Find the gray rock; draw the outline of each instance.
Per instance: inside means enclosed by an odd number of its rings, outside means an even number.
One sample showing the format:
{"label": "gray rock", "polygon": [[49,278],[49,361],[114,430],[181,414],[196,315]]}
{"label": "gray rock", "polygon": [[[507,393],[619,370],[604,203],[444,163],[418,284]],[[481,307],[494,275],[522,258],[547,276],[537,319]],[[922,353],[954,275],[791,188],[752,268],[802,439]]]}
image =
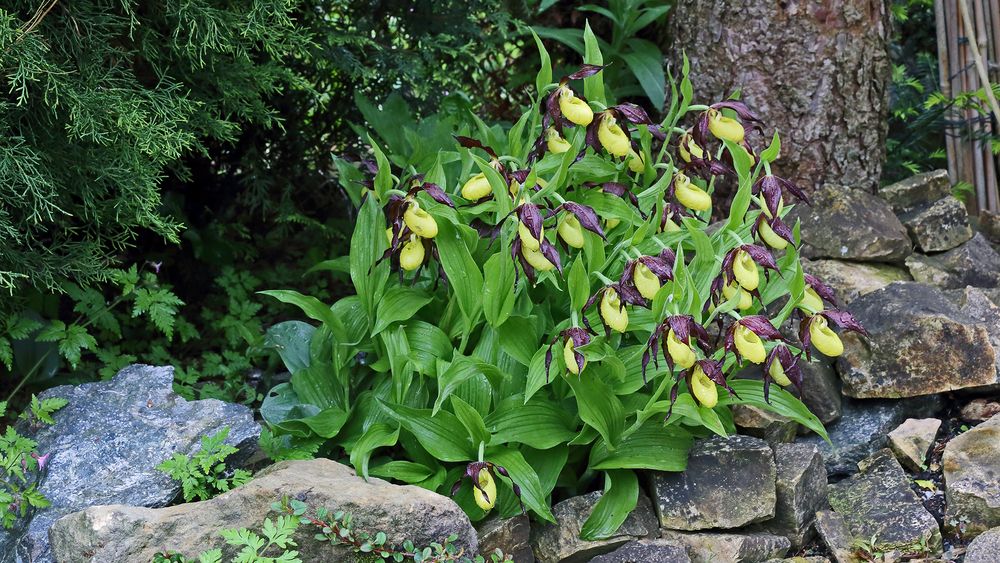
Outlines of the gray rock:
{"label": "gray rock", "polygon": [[853,552],[853,538],[845,520],[841,515],[833,511],[821,511],[816,514],[815,526],[817,533],[836,563],[857,563],[858,559]]}
{"label": "gray rock", "polygon": [[[995,351],[1000,351],[1000,309],[997,305],[994,296],[981,288],[967,287],[960,290],[948,290],[944,292],[946,296],[958,305],[960,311],[983,326],[987,331],[991,345]],[[1000,353],[996,353],[996,366],[1000,371]]]}
{"label": "gray rock", "polygon": [[982,398],[972,400],[961,408],[960,413],[962,420],[968,423],[977,424],[989,419],[994,416],[1000,413],[1000,401],[991,400]]}
{"label": "gray rock", "polygon": [[827,508],[827,475],[823,459],[816,446],[805,444],[777,444],[773,446],[777,471],[776,486],[777,500],[774,518],[759,525],[766,531],[788,538],[793,549],[797,549],[809,542],[816,512]]}
{"label": "gray rock", "polygon": [[870,334],[868,338],[852,332],[843,334],[844,354],[838,359],[837,368],[844,385],[843,394],[857,398],[895,398],[927,395],[965,388],[997,383],[996,354],[992,347],[982,345],[990,340],[987,329],[962,312],[938,289],[929,285],[915,282],[897,282],[853,301],[848,308]]}
{"label": "gray rock", "polygon": [[841,418],[842,412],[842,397],[840,389],[841,385],[831,360],[818,355],[813,357],[812,361],[806,361],[803,357],[799,362],[803,377],[800,393],[800,400],[825,424],[830,424]]}
{"label": "gray rock", "polygon": [[980,211],[978,219],[978,228],[991,242],[996,243],[1000,242],[1000,213],[990,211],[984,209]]}
{"label": "gray rock", "polygon": [[848,262],[839,260],[803,260],[802,265],[805,272],[818,277],[833,289],[837,298],[841,305],[845,305],[858,297],[879,289],[895,281],[911,281],[912,277],[907,269],[889,264]]}
{"label": "gray rock", "polygon": [[811,435],[799,438],[799,443],[815,444],[825,459],[827,471],[833,477],[852,473],[856,471],[858,462],[886,445],[888,433],[907,418],[918,416],[932,416],[942,409],[942,399],[937,395],[899,400],[856,400],[845,398],[843,405],[843,415],[841,419],[827,428],[832,446],[817,435]]}
{"label": "gray rock", "polygon": [[799,426],[795,421],[766,409],[761,408],[750,405],[733,405],[732,410],[734,423],[740,431],[744,434],[762,439],[771,444],[793,442]]}
{"label": "gray rock", "polygon": [[510,555],[518,562],[533,563],[535,559],[530,544],[530,535],[531,529],[530,522],[526,514],[520,514],[510,518],[503,518],[497,515],[490,516],[476,525],[480,553],[487,557],[498,548],[506,555]]}
{"label": "gray rock", "polygon": [[[610,553],[598,556],[590,560],[590,563],[690,563],[690,559],[685,548],[677,543],[669,540],[657,539],[631,541],[627,543]],[[520,562],[515,556],[515,561]]]}
{"label": "gray rock", "polygon": [[947,289],[958,289],[968,286],[987,288],[1000,287],[1000,255],[980,233],[976,233],[969,241],[951,250],[930,256],[915,254],[905,261],[914,280]]}
{"label": "gray rock", "polygon": [[0,561],[29,561],[40,563],[53,561],[49,545],[49,528],[57,518],[91,506],[116,503],[150,507],[166,506],[178,496],[181,484],[154,467],[175,453],[190,454],[200,448],[200,439],[227,426],[231,428],[226,442],[240,449],[227,460],[228,467],[237,468],[256,451],[260,429],[248,407],[215,400],[187,401],[173,393],[173,368],[133,365],[125,368],[109,381],[51,388],[41,394],[40,398],[63,397],[70,403],[54,415],[55,424],[38,430],[33,437],[42,453],[51,454],[48,473],[39,489],[53,504],[36,514],[22,534],[0,532]]}
{"label": "gray rock", "polygon": [[942,424],[941,420],[934,418],[918,419],[910,418],[888,434],[889,446],[902,465],[916,472],[924,469],[927,455]]}
{"label": "gray rock", "polygon": [[[458,536],[455,544],[467,553],[478,553],[476,533],[463,511],[450,499],[417,486],[397,486],[375,478],[364,481],[351,468],[326,459],[284,461],[266,468],[247,484],[210,500],[157,509],[116,505],[94,507],[63,517],[53,525],[51,535],[54,554],[60,563],[150,561],[156,552],[169,549],[191,557],[205,549],[220,548],[229,555],[234,548],[227,547],[218,532],[224,528],[247,528],[259,530],[265,517],[275,518],[278,514],[271,512],[270,505],[286,495],[306,502],[312,510],[323,508],[350,512],[354,529],[371,533],[386,532],[390,544],[397,545],[408,539],[419,545],[439,542],[452,533]],[[313,540],[316,530],[304,524],[296,535],[300,557],[305,561],[359,561],[347,548]]]}
{"label": "gray rock", "polygon": [[572,563],[589,561],[593,557],[613,551],[625,543],[636,539],[655,538],[657,533],[656,519],[649,498],[640,492],[637,506],[613,536],[605,540],[593,541],[582,540],[579,536],[582,525],[590,515],[602,494],[599,490],[590,493],[570,498],[553,505],[552,511],[557,523],[532,527],[531,542],[535,557],[541,563]]}
{"label": "gray rock", "polygon": [[673,530],[661,530],[662,538],[684,545],[692,563],[753,563],[773,558],[784,557],[790,546],[789,540],[785,537],[761,533],[682,532]]}
{"label": "gray rock", "polygon": [[968,545],[964,562],[967,563],[995,563],[1000,561],[1000,526],[987,531],[977,537]]}
{"label": "gray rock", "polygon": [[878,194],[888,202],[897,214],[906,212],[951,195],[951,184],[947,170],[935,170],[913,176],[880,189]]}
{"label": "gray rock", "polygon": [[905,552],[926,547],[932,550],[941,548],[942,537],[936,520],[924,507],[919,497],[911,490],[908,478],[890,450],[884,448],[859,463],[859,473],[829,486],[829,501],[832,508],[843,517],[853,537],[865,540],[874,539],[874,547],[881,550],[898,549]]}
{"label": "gray rock", "polygon": [[911,238],[920,250],[926,253],[943,251],[952,249],[972,238],[973,232],[969,224],[967,210],[962,202],[953,197],[948,196],[921,208],[912,211],[900,216],[901,220],[906,227]]}
{"label": "gray rock", "polygon": [[652,496],[661,527],[676,530],[698,530],[714,528],[734,528],[774,517],[776,498],[775,486],[776,472],[773,452],[765,441],[747,436],[732,436],[724,438],[718,436],[696,442],[689,454],[687,468],[682,472],[652,472]]}
{"label": "gray rock", "polygon": [[794,224],[796,220],[801,220],[801,233],[804,243],[802,253],[806,258],[831,258],[843,260],[886,262],[900,262],[912,252],[911,244],[905,228],[885,201],[863,190],[853,190],[831,185],[827,185],[809,195],[813,205],[797,205],[787,214],[788,224]]}
{"label": "gray rock", "polygon": [[996,415],[985,422],[950,440],[945,448],[942,463],[946,489],[946,523],[963,529],[963,536],[970,538],[991,528],[1000,526],[1000,415]]}
{"label": "gray rock", "polygon": [[793,557],[778,559],[769,559],[763,563],[831,563],[828,558],[821,556],[797,556]]}

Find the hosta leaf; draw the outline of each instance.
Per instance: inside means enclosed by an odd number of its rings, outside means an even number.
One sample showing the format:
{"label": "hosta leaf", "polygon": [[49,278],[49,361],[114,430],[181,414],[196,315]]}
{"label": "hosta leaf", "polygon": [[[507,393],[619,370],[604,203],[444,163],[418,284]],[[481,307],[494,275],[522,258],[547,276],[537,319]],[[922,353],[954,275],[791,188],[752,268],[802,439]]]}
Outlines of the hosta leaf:
{"label": "hosta leaf", "polygon": [[605,486],[603,494],[596,504],[591,514],[581,527],[580,538],[584,540],[593,541],[609,538],[616,532],[637,504],[639,489],[638,480],[634,472],[630,470],[610,470],[605,473]]}

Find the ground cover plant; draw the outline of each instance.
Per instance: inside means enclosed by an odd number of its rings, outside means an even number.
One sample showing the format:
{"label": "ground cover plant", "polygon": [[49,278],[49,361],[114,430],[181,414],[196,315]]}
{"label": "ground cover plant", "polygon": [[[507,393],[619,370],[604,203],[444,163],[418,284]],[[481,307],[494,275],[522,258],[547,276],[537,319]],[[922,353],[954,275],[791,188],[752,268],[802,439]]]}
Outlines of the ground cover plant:
{"label": "ground cover plant", "polygon": [[[864,332],[849,314],[834,308],[831,289],[800,269],[797,227],[781,220],[791,205],[808,197],[796,186],[770,174],[770,163],[780,156],[780,140],[750,132],[763,124],[738,100],[695,105],[686,68],[671,89],[671,102],[663,122],[654,123],[640,107],[607,99],[602,79],[603,59],[590,28],[585,29],[585,63],[575,72],[555,81],[542,42],[535,101],[509,130],[479,122],[423,168],[393,168],[394,158],[372,142],[373,161],[353,171],[342,169],[342,184],[360,208],[349,254],[320,266],[350,279],[357,293],[329,304],[291,290],[262,292],[298,307],[320,326],[294,321],[273,326],[268,335],[292,376],[269,392],[260,410],[269,427],[264,446],[276,456],[345,455],[361,475],[395,479],[452,495],[474,521],[495,510],[506,516],[527,510],[551,522],[550,498],[588,489],[601,479],[605,493],[581,531],[587,540],[611,535],[637,503],[637,469],[680,471],[693,437],[734,432],[729,406],[738,402],[776,411],[825,436],[821,423],[785,388],[800,383],[800,366],[816,351],[834,357],[843,351],[835,327]],[[722,181],[736,187],[728,213],[712,193]],[[759,366],[760,378],[733,379],[734,373],[747,366]],[[798,338],[778,330],[788,322]]]}

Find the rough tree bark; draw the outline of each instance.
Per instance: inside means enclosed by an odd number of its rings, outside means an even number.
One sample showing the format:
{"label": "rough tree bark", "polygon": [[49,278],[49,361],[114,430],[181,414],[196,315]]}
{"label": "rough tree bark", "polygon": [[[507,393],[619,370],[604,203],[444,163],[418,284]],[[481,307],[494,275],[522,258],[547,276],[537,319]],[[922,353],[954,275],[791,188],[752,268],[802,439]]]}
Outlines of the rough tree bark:
{"label": "rough tree bark", "polygon": [[674,68],[678,70],[684,52],[691,62],[691,75],[698,103],[712,103],[741,89],[743,100],[767,122],[767,135],[777,128],[782,139],[782,156],[774,171],[807,187],[818,187],[827,183],[872,191],[877,187],[885,155],[890,67],[887,45],[891,29],[887,2],[876,0],[678,0],[671,21],[669,54]]}

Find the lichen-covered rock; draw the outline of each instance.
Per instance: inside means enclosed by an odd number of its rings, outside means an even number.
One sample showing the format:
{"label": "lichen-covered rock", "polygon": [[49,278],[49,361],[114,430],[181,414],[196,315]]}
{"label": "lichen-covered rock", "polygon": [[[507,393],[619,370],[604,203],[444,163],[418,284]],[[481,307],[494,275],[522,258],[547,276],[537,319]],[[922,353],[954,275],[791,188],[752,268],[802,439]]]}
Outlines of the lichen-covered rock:
{"label": "lichen-covered rock", "polygon": [[812,206],[800,205],[793,208],[787,216],[789,224],[801,220],[801,235],[804,242],[802,252],[804,257],[875,262],[901,262],[912,252],[911,243],[905,228],[885,201],[867,192],[829,185],[810,194]]}
{"label": "lichen-covered rock", "polygon": [[970,286],[985,288],[993,288],[1000,287],[1000,255],[980,233],[976,233],[971,239],[955,248],[941,253],[929,256],[920,254],[915,254],[906,259],[906,265],[915,281],[931,284],[944,289],[958,289]]}
{"label": "lichen-covered rock", "polygon": [[947,170],[941,169],[918,174],[882,188],[878,191],[879,196],[888,202],[898,215],[936,201],[951,195],[951,185]]}
{"label": "lichen-covered rock", "polygon": [[480,553],[488,559],[489,555],[498,548],[506,555],[510,555],[518,562],[531,563],[535,561],[530,542],[531,525],[527,514],[520,514],[509,518],[503,518],[497,515],[490,516],[476,525]]}
{"label": "lichen-covered rock", "polygon": [[[151,561],[156,552],[167,549],[181,553],[190,558],[207,549],[220,548],[230,555],[234,548],[227,546],[219,534],[222,528],[241,528],[260,529],[266,516],[276,517],[269,507],[285,495],[301,500],[314,509],[321,507],[352,514],[353,529],[371,533],[386,532],[389,544],[398,545],[408,539],[419,545],[439,542],[451,534],[457,534],[456,546],[468,553],[478,553],[476,533],[463,511],[450,499],[417,486],[397,486],[375,478],[364,481],[351,468],[327,459],[284,461],[266,468],[247,484],[210,500],[156,509],[117,505],[95,507],[63,517],[52,526],[51,535],[54,554],[61,563]],[[349,549],[312,539],[318,531],[304,524],[295,535],[300,556],[304,561],[358,561]]]}
{"label": "lichen-covered rock", "polygon": [[776,485],[777,500],[774,518],[759,525],[766,531],[788,538],[793,549],[801,547],[810,539],[815,513],[827,507],[827,474],[822,456],[815,445],[801,444],[777,444],[773,446],[777,470]]}
{"label": "lichen-covered rock", "polygon": [[[685,548],[677,543],[669,540],[660,539],[632,540],[610,553],[598,556],[590,560],[590,563],[690,563],[690,559]],[[515,562],[520,563],[520,560],[515,557]]]}
{"label": "lichen-covered rock", "polygon": [[590,493],[570,498],[560,502],[552,507],[552,512],[556,520],[556,524],[548,524],[532,527],[531,542],[535,557],[539,563],[573,563],[590,561],[593,557],[613,551],[619,546],[636,539],[655,538],[657,534],[657,526],[655,514],[648,498],[640,492],[637,506],[613,536],[604,540],[592,541],[581,540],[579,536],[582,526],[592,512],[602,494],[599,490]]}
{"label": "lichen-covered rock", "polygon": [[948,290],[943,293],[957,305],[960,311],[980,324],[986,329],[989,336],[989,342],[996,353],[996,366],[1000,371],[1000,309],[995,302],[996,296],[981,288],[969,287],[959,290]]}
{"label": "lichen-covered rock", "polygon": [[829,486],[829,501],[832,508],[843,517],[853,537],[868,540],[875,537],[875,548],[880,549],[898,549],[904,551],[920,549],[925,546],[932,550],[940,548],[942,543],[941,533],[936,520],[924,507],[920,499],[910,487],[908,478],[890,450],[883,449],[859,463],[859,473]]}
{"label": "lichen-covered rock", "polygon": [[773,558],[784,557],[790,546],[789,540],[784,537],[765,533],[685,532],[664,529],[661,533],[663,538],[684,545],[692,563],[754,563]]}
{"label": "lichen-covered rock", "polygon": [[949,196],[928,205],[901,215],[900,219],[906,227],[911,238],[920,250],[926,253],[943,251],[952,249],[972,238],[973,233],[968,220],[967,210],[962,202],[953,197]]}
{"label": "lichen-covered rock", "polygon": [[996,415],[985,422],[950,440],[945,448],[942,463],[946,489],[946,522],[964,525],[964,537],[972,537],[989,529],[1000,525],[1000,415]]}
{"label": "lichen-covered rock", "polygon": [[676,530],[699,530],[715,528],[734,528],[774,517],[776,498],[775,484],[776,470],[772,449],[762,440],[747,436],[731,436],[727,438],[714,437],[697,442],[689,453],[687,468],[682,472],[655,472],[651,476],[653,501],[661,527]]}
{"label": "lichen-covered rock", "polygon": [[816,513],[815,526],[817,533],[836,563],[858,563],[858,559],[853,553],[853,547],[854,539],[843,517],[838,513],[831,510],[827,510]]}
{"label": "lichen-covered rock", "polygon": [[861,296],[886,286],[896,281],[911,281],[912,278],[908,270],[902,267],[888,264],[850,262],[838,260],[803,260],[803,270],[807,273],[818,277],[833,289],[840,305],[844,305]]}
{"label": "lichen-covered rock", "polygon": [[898,400],[858,400],[845,398],[843,405],[843,417],[827,428],[832,445],[816,435],[801,437],[798,442],[816,445],[823,456],[829,476],[837,476],[854,473],[857,469],[857,463],[886,445],[887,434],[906,419],[917,416],[932,416],[941,410],[942,404],[941,396],[936,395]]}
{"label": "lichen-covered rock", "polygon": [[991,418],[1000,413],[1000,401],[992,400],[984,398],[978,398],[972,400],[961,408],[960,413],[962,420],[968,423],[977,424]]}
{"label": "lichen-covered rock", "polygon": [[978,221],[978,228],[985,236],[989,240],[994,243],[1000,243],[1000,213],[982,209],[979,214]]}
{"label": "lichen-covered rock", "polygon": [[968,545],[965,558],[963,563],[997,563],[1000,559],[1000,526],[987,531],[978,536]]}
{"label": "lichen-covered rock", "polygon": [[941,420],[934,418],[915,419],[910,418],[888,434],[890,448],[902,465],[914,471],[922,471],[925,467],[926,457],[942,424]]}
{"label": "lichen-covered rock", "polygon": [[35,515],[22,536],[0,531],[0,562],[18,561],[44,563],[53,561],[49,545],[49,528],[57,518],[94,505],[119,503],[151,507],[165,506],[179,496],[180,484],[155,467],[175,453],[188,455],[200,448],[201,437],[214,434],[224,427],[231,428],[226,442],[240,449],[226,460],[230,468],[238,467],[256,451],[260,429],[248,407],[213,400],[187,401],[173,392],[173,368],[133,365],[122,369],[112,380],[75,386],[60,386],[45,391],[40,397],[62,397],[70,402],[53,416],[56,424],[25,432],[38,442],[39,451],[51,455],[48,471],[40,490],[53,504]]}
{"label": "lichen-covered rock", "polygon": [[869,338],[851,332],[843,335],[844,353],[838,360],[837,367],[844,385],[843,394],[857,398],[890,398],[911,397],[997,383],[996,354],[989,342],[989,331],[957,308],[940,290],[926,284],[911,282],[897,282],[860,298],[851,303],[848,308],[869,333]]}

